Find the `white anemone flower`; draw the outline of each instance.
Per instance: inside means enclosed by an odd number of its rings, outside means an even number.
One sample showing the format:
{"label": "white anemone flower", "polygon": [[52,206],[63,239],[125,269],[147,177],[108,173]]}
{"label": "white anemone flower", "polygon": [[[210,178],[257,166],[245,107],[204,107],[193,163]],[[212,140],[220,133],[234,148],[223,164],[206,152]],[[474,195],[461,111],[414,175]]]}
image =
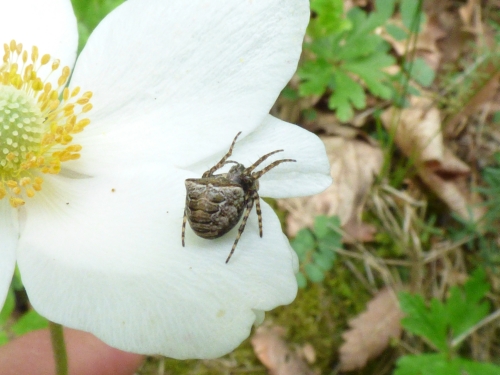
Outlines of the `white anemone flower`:
{"label": "white anemone flower", "polygon": [[[6,49],[0,76],[0,304],[5,298],[16,262],[31,303],[36,310],[51,321],[92,333],[110,345],[128,351],[146,354],[157,353],[180,359],[217,357],[231,351],[247,337],[253,324],[263,318],[263,312],[291,302],[296,296],[296,258],[271,208],[262,200],[263,238],[259,237],[257,216],[254,209],[230,263],[224,263],[237,233],[237,227],[217,240],[201,239],[187,226],[185,248],[181,244],[181,230],[185,200],[185,179],[199,177],[223,156],[237,132],[242,131],[231,158],[247,166],[269,151],[286,150],[268,159],[293,158],[298,162],[281,164],[260,178],[260,196],[277,198],[316,194],[330,185],[328,164],[323,145],[315,135],[268,115],[270,108],[296,68],[309,15],[308,0],[229,1],[225,0],[128,0],[105,18],[92,34],[75,64],[78,30],[69,0],[18,0],[4,4],[0,35]],[[65,66],[74,67],[71,80]]]}

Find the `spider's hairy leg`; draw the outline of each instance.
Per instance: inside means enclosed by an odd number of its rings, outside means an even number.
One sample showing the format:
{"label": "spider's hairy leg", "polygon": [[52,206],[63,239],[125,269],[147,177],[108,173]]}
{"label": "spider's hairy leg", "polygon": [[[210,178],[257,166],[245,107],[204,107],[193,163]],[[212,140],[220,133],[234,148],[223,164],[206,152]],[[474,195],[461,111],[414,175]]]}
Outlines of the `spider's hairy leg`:
{"label": "spider's hairy leg", "polygon": [[247,220],[252,209],[254,201],[251,195],[248,199],[245,211],[242,222],[238,230],[238,233],[236,238],[229,255],[225,263],[227,264],[232,256],[234,252],[238,242],[245,228]]}
{"label": "spider's hairy leg", "polygon": [[285,151],[281,149],[280,150],[276,150],[269,153],[265,155],[260,158],[253,164],[244,171],[249,174],[259,165],[269,157],[274,154],[280,152]]}
{"label": "spider's hairy leg", "polygon": [[[207,171],[203,173],[202,178],[206,178],[213,175],[213,173],[219,169],[226,164],[226,161],[232,154],[233,149],[237,139],[241,133],[241,132],[242,131],[238,132],[233,141],[229,149],[229,150],[222,158],[219,162]],[[231,162],[234,163],[236,162]]]}
{"label": "spider's hairy leg", "polygon": [[259,229],[260,237],[264,236],[263,235],[262,215],[262,213],[260,203],[260,198],[257,191],[255,191],[252,199],[255,201],[256,205],[256,210],[258,218]]}
{"label": "spider's hairy leg", "polygon": [[253,173],[252,176],[254,179],[258,179],[263,175],[275,167],[282,163],[287,162],[296,162],[296,160],[292,159],[282,159],[274,162],[269,165],[262,170],[258,172]]}
{"label": "spider's hairy leg", "polygon": [[187,207],[185,207],[183,219],[182,228],[182,245],[184,248],[185,244],[185,230],[187,218]]}

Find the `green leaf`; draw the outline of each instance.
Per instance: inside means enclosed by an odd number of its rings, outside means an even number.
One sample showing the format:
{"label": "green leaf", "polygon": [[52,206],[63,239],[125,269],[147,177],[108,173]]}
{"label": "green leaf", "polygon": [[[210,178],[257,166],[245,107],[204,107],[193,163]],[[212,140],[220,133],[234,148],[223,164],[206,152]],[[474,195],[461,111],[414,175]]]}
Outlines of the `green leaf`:
{"label": "green leaf", "polygon": [[391,35],[395,40],[400,41],[404,40],[408,38],[408,33],[403,29],[393,24],[388,23],[385,27],[385,28],[389,35]]}
{"label": "green leaf", "polygon": [[322,215],[315,217],[313,226],[315,235],[319,238],[323,238],[327,236],[331,231],[332,229],[330,226],[330,221],[328,217],[323,215]]}
{"label": "green leaf", "polygon": [[296,100],[300,97],[299,96],[296,90],[288,86],[286,86],[281,92],[280,96],[281,96],[284,98],[291,100]]}
{"label": "green leaf", "polygon": [[320,282],[324,280],[324,272],[317,266],[315,264],[309,263],[304,266],[304,269],[306,273],[308,278],[313,282]]}
{"label": "green leaf", "polygon": [[423,21],[424,21],[423,17],[422,6],[421,1],[417,0],[402,0],[400,6],[400,11],[402,20],[405,27],[409,30],[416,32],[420,32],[420,27]]}
{"label": "green leaf", "polygon": [[460,375],[465,373],[468,375],[496,375],[500,374],[500,367],[491,363],[476,362],[461,358],[457,358],[458,365],[460,366]]}
{"label": "green leaf", "polygon": [[402,319],[401,323],[405,329],[412,333],[425,337],[440,351],[447,353],[449,349],[447,338],[447,322],[446,311],[444,305],[436,299],[432,299],[430,307],[427,307],[422,296],[418,294],[414,295],[404,292],[400,292],[399,297],[400,307],[407,316]]}
{"label": "green leaf", "polygon": [[354,113],[351,107],[351,102],[356,108],[361,109],[366,107],[366,97],[362,86],[349,77],[348,75],[337,69],[334,76],[335,86],[333,93],[330,97],[328,103],[329,109],[336,110],[339,120],[344,121],[351,119]]}
{"label": "green leaf", "polygon": [[14,333],[18,335],[22,335],[29,332],[43,328],[47,328],[48,324],[47,320],[36,312],[35,310],[30,310],[19,319],[11,328]]}
{"label": "green leaf", "polygon": [[409,355],[398,358],[397,367],[393,375],[460,375],[458,374],[453,374],[444,354],[422,354],[420,355]]}
{"label": "green leaf", "polygon": [[316,216],[314,224],[314,232],[318,240],[318,245],[319,251],[330,255],[332,261],[335,257],[334,249],[341,247],[340,220],[338,216],[326,217],[328,216]]}
{"label": "green leaf", "polygon": [[78,21],[79,41],[79,47],[78,51],[80,52],[87,41],[90,34],[103,18],[110,12],[119,5],[125,1],[123,0],[72,0],[73,8]]}
{"label": "green leaf", "polygon": [[317,36],[329,33],[338,33],[350,27],[350,22],[346,22],[344,19],[343,0],[311,0],[310,5],[311,9],[316,13],[316,17],[312,19],[308,30],[308,34]]}
{"label": "green leaf", "polygon": [[294,249],[298,256],[300,261],[304,260],[305,257],[308,251],[310,251],[314,249],[316,245],[316,241],[314,236],[310,230],[306,228],[302,228],[297,234],[295,238],[291,241],[291,245],[293,249]]}
{"label": "green leaf", "polygon": [[326,61],[321,59],[316,61],[307,61],[297,72],[302,81],[299,86],[299,93],[301,96],[314,95],[322,95],[325,91],[328,84],[331,79],[333,72],[333,67]]}
{"label": "green leaf", "polygon": [[364,82],[372,93],[373,94],[384,99],[389,99],[392,94],[392,88],[387,84],[388,80],[388,76],[382,69],[395,63],[395,59],[391,56],[384,53],[376,53],[365,59],[346,63],[343,66],[344,69],[358,75]]}
{"label": "green leaf", "polygon": [[[325,272],[326,272],[332,269],[334,262],[334,257],[330,256],[329,253],[324,253],[316,252],[314,253],[313,254],[313,260],[315,265],[321,270]],[[332,254],[334,254],[333,251]]]}
{"label": "green leaf", "polygon": [[496,375],[500,374],[500,367],[490,363],[484,363],[476,362],[465,359],[459,357],[448,360],[444,354],[423,354],[419,355],[408,355],[399,358],[394,375]]}
{"label": "green leaf", "polygon": [[412,63],[405,63],[405,68],[409,73],[410,77],[423,86],[426,87],[430,86],[434,80],[435,76],[435,73],[430,66],[426,63],[424,59],[420,58],[416,58]]}
{"label": "green leaf", "polygon": [[450,289],[450,296],[445,305],[448,318],[452,331],[453,337],[457,337],[472,327],[488,315],[490,308],[488,301],[480,302],[486,295],[490,288],[486,280],[485,272],[481,269],[477,269],[466,282],[462,288],[455,286]]}
{"label": "green leaf", "polygon": [[390,18],[393,14],[394,13],[396,0],[376,0],[375,5],[376,12],[380,15],[380,17],[386,20]]}

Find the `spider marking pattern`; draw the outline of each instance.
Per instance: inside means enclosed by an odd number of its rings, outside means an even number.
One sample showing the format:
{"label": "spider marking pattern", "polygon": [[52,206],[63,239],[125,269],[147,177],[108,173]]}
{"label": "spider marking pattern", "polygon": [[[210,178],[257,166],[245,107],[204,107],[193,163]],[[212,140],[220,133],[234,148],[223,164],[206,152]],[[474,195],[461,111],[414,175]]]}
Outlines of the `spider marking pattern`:
{"label": "spider marking pattern", "polygon": [[[292,159],[281,159],[273,162],[261,170],[254,172],[257,167],[272,155],[284,150],[276,150],[262,156],[248,168],[236,161],[228,160],[232,153],[236,142],[241,132],[239,132],[235,137],[228,151],[218,163],[204,173],[201,178],[193,178],[185,180],[186,192],[186,199],[182,227],[182,246],[185,247],[185,230],[187,221],[197,236],[207,239],[213,239],[221,237],[235,226],[243,216],[237,235],[226,261],[228,263],[233,254],[246,225],[250,213],[255,203],[258,219],[260,238],[263,234],[262,217],[260,198],[258,192],[259,186],[258,179],[263,175],[280,164],[286,162],[297,162]],[[227,173],[213,174],[227,164],[234,164]]]}

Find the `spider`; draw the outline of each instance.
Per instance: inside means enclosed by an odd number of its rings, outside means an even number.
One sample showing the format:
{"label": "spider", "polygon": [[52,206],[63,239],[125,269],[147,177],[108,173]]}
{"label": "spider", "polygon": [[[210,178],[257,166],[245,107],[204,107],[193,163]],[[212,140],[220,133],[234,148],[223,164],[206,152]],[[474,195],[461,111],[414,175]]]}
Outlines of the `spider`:
{"label": "spider", "polygon": [[[185,229],[187,220],[195,234],[206,239],[213,239],[221,237],[233,228],[243,216],[237,235],[226,261],[228,263],[234,252],[238,242],[245,228],[248,217],[255,202],[258,219],[260,238],[263,234],[260,200],[258,192],[259,186],[258,179],[273,168],[284,162],[296,162],[292,159],[282,159],[273,162],[260,171],[254,173],[254,169],[272,155],[284,150],[275,150],[261,157],[248,168],[238,162],[227,160],[231,155],[237,139],[241,132],[241,130],[235,137],[228,151],[218,163],[204,173],[201,178],[193,178],[185,180],[186,192],[186,199],[182,227],[182,246],[185,247]],[[227,164],[234,164],[227,173],[213,174]]]}

